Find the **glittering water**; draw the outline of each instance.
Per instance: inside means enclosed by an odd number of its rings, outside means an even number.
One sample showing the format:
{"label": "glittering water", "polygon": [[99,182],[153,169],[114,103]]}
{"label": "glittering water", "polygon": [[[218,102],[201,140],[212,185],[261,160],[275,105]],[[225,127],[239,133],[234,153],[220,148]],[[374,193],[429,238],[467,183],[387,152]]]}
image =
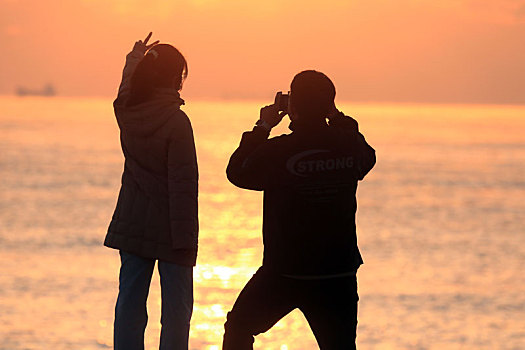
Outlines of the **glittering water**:
{"label": "glittering water", "polygon": [[[525,349],[525,112],[525,107],[477,106],[341,105],[346,112],[356,116],[369,142],[377,149],[378,165],[359,187],[358,236],[365,262],[358,275],[360,293],[358,339],[359,349]],[[112,347],[113,306],[117,295],[118,253],[101,245],[116,200],[122,167],[117,128],[112,115],[110,99],[24,98],[1,97],[0,102],[0,349],[103,349]],[[243,131],[249,129],[258,116],[259,103],[219,103],[189,102],[185,108],[194,125],[201,174],[200,197],[201,236],[199,260],[195,272],[195,304],[190,343],[192,349],[219,349],[226,315],[237,295],[261,261],[261,193],[236,189],[225,179],[224,168]],[[318,348],[303,316],[296,310],[255,341],[257,349],[314,349]],[[160,293],[155,273],[149,300],[150,323],[146,335],[147,349],[158,348]],[[277,133],[286,132],[285,125]]]}

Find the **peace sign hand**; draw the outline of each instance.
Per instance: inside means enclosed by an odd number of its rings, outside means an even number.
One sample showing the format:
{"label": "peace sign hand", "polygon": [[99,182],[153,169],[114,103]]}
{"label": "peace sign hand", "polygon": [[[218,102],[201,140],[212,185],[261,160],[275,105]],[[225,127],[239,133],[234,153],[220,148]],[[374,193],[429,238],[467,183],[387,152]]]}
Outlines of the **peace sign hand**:
{"label": "peace sign hand", "polygon": [[137,51],[143,54],[145,54],[147,50],[148,50],[153,46],[159,43],[159,40],[156,41],[149,45],[147,45],[148,42],[152,35],[152,32],[150,32],[144,40],[145,41],[140,40],[136,42],[133,48],[133,51]]}

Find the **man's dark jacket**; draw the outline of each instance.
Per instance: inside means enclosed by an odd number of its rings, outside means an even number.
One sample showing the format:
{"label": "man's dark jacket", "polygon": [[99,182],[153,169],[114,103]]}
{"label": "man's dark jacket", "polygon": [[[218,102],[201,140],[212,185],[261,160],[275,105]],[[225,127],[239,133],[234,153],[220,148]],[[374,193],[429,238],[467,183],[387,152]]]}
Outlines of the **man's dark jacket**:
{"label": "man's dark jacket", "polygon": [[357,245],[355,217],[357,207],[356,196],[357,182],[367,174],[375,164],[375,151],[366,142],[355,120],[341,113],[330,120],[329,125],[322,121],[316,124],[292,124],[293,133],[268,139],[269,132],[260,127],[255,127],[253,131],[244,133],[239,147],[232,155],[227,168],[228,179],[236,186],[247,189],[264,191],[263,217],[264,267],[278,273],[293,276],[325,276],[355,272],[362,261]]}
{"label": "man's dark jacket", "polygon": [[161,260],[187,266],[195,265],[197,253],[198,237],[198,210],[197,206],[198,184],[198,169],[192,127],[186,114],[179,109],[183,101],[175,89],[158,89],[148,101],[132,106],[126,105],[129,95],[129,80],[138,62],[143,54],[133,51],[128,55],[118,96],[114,103],[114,108],[121,135],[121,144],[125,159],[122,183],[116,207],[104,242],[106,246],[118,249],[144,257]]}

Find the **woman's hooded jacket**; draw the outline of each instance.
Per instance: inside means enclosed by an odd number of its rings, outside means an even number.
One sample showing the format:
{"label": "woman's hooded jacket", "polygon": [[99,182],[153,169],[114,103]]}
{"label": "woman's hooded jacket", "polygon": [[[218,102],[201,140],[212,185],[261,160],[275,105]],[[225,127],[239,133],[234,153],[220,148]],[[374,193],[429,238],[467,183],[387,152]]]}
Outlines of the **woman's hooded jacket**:
{"label": "woman's hooded jacket", "polygon": [[191,123],[180,107],[184,103],[176,89],[167,88],[159,89],[146,102],[130,106],[126,105],[129,97],[131,77],[143,54],[137,51],[132,51],[127,56],[122,80],[117,98],[114,102],[114,109],[120,132],[121,145],[125,160],[120,191],[117,204],[103,245],[138,255],[142,257],[161,260],[187,266],[193,266],[196,262],[198,243],[198,173],[196,153]]}

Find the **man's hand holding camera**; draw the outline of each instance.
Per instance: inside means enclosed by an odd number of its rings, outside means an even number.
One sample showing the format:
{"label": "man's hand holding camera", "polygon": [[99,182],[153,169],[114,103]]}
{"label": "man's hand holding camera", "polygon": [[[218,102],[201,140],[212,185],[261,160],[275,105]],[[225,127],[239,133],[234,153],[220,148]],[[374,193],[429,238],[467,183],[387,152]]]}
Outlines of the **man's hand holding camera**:
{"label": "man's hand holding camera", "polygon": [[336,108],[335,102],[334,102],[330,110],[328,116],[327,114],[327,119],[330,121],[335,118],[342,116],[344,116],[344,114]]}
{"label": "man's hand holding camera", "polygon": [[274,104],[263,107],[260,111],[260,118],[257,122],[256,125],[261,127],[268,131],[280,123],[284,117],[284,116],[288,114],[288,95],[278,92],[276,96]]}

